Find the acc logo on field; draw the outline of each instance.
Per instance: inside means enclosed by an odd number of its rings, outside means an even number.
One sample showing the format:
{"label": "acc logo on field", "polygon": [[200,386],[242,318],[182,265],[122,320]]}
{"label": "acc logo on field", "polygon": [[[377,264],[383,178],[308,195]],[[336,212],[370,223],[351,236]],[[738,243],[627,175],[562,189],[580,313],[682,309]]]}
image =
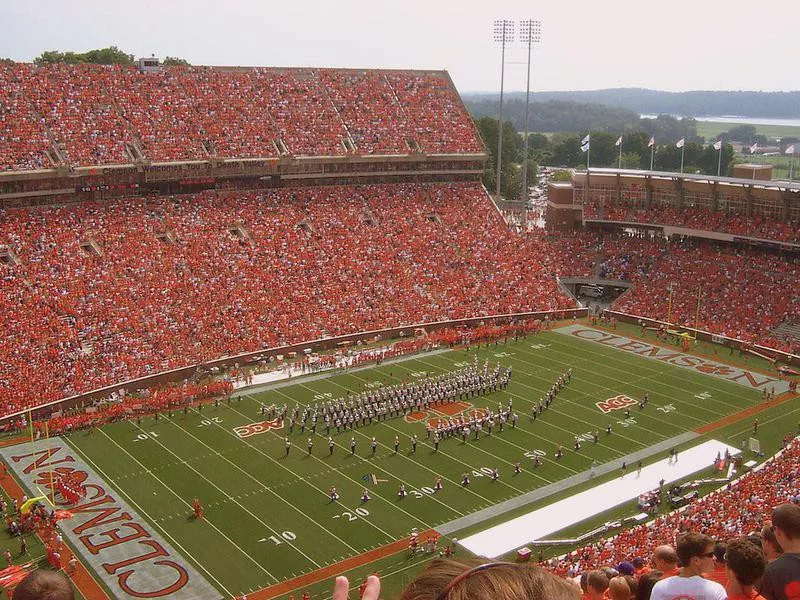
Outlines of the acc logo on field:
{"label": "acc logo on field", "polygon": [[608,413],[614,410],[619,410],[626,407],[637,404],[637,400],[624,395],[619,395],[612,398],[596,403],[596,406],[604,413]]}
{"label": "acc logo on field", "polygon": [[264,433],[272,429],[279,429],[283,428],[283,419],[279,418],[274,420],[269,420],[236,427],[233,430],[239,438],[244,438]]}

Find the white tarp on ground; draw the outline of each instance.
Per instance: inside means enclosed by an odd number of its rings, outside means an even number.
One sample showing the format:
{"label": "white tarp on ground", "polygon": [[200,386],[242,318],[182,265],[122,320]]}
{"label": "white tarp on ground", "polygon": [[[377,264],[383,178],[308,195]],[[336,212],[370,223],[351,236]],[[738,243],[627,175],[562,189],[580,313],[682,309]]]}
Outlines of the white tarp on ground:
{"label": "white tarp on ground", "polygon": [[739,450],[716,440],[710,440],[680,453],[676,461],[672,461],[668,458],[646,466],[638,474],[636,465],[628,465],[626,473],[612,480],[461,540],[459,544],[478,555],[494,558],[541,539],[626,502],[636,499],[640,495],[659,487],[659,482],[663,477],[666,486],[712,465],[718,453],[725,454],[726,449],[733,455],[739,454]]}

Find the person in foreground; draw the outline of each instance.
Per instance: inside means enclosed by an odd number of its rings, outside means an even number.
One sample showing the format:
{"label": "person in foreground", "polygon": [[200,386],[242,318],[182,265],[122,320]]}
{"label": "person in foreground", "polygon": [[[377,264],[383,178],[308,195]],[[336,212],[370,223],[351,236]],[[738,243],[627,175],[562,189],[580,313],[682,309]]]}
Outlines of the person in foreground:
{"label": "person in foreground", "polygon": [[[520,600],[577,600],[581,597],[578,587],[536,565],[525,563],[488,562],[484,560],[474,559],[463,562],[444,558],[439,558],[432,561],[428,566],[406,589],[400,596],[398,600]],[[379,600],[380,583],[377,577],[369,576],[362,600]],[[336,577],[332,600],[347,600],[349,583],[345,577]]]}
{"label": "person in foreground", "polygon": [[728,573],[728,600],[764,600],[763,596],[759,595],[754,588],[755,583],[761,579],[767,564],[767,560],[763,550],[755,545],[745,537],[729,541],[726,548],[726,569]]}
{"label": "person in foreground", "polygon": [[772,514],[772,526],[776,540],[784,552],[781,556],[769,564],[765,570],[759,592],[768,600],[795,600],[800,597],[800,505],[785,503],[774,508]]}
{"label": "person in foreground", "polygon": [[43,569],[38,569],[33,571],[24,579],[20,583],[13,592],[13,598],[16,600],[74,600],[74,594],[72,586],[69,580],[62,573]]}
{"label": "person in foreground", "polygon": [[685,533],[679,537],[676,549],[682,568],[678,575],[666,578],[656,583],[651,592],[651,600],[672,600],[676,598],[701,598],[705,600],[726,600],[727,594],[724,587],[717,582],[706,579],[701,575],[714,571],[714,542],[709,536],[698,533]]}

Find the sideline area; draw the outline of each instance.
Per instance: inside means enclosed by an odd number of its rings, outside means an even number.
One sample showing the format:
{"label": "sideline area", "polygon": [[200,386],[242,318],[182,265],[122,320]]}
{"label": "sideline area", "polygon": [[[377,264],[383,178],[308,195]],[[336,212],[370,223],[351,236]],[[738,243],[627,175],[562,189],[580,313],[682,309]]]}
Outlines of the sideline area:
{"label": "sideline area", "polygon": [[738,449],[716,440],[710,440],[684,451],[673,461],[668,458],[646,466],[638,473],[635,465],[628,465],[627,472],[617,478],[463,539],[458,543],[476,555],[495,558],[604,512],[659,487],[659,482],[663,477],[665,486],[682,479],[711,465],[718,453],[725,454],[726,449],[732,456],[740,454]]}

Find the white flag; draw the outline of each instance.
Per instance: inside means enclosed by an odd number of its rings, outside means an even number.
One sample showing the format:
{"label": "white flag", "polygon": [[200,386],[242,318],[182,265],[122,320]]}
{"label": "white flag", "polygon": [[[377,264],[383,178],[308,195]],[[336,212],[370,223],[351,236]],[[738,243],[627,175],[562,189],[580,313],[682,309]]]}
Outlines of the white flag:
{"label": "white flag", "polygon": [[755,153],[758,148],[758,146],[757,142],[750,146],[750,153],[753,154]]}
{"label": "white flag", "polygon": [[581,140],[581,144],[582,146],[588,144],[590,141],[590,134],[588,134]]}
{"label": "white flag", "polygon": [[619,136],[616,141],[614,145],[618,147],[621,146],[622,142],[622,136]]}
{"label": "white flag", "polygon": [[722,144],[721,140],[717,140],[713,145],[714,150],[718,150],[717,151],[721,150],[722,146]]}
{"label": "white flag", "polygon": [[654,137],[651,137],[648,143],[648,147],[650,147],[654,146],[655,142],[655,141]]}
{"label": "white flag", "polygon": [[685,143],[685,138],[682,138],[676,143],[676,147],[679,148],[683,148]]}
{"label": "white flag", "polygon": [[587,142],[582,145],[581,146],[581,151],[585,153],[586,152],[590,149],[590,144],[591,143]]}
{"label": "white flag", "polygon": [[794,154],[795,150],[795,146],[793,145],[790,146],[785,149],[785,154],[791,155]]}

